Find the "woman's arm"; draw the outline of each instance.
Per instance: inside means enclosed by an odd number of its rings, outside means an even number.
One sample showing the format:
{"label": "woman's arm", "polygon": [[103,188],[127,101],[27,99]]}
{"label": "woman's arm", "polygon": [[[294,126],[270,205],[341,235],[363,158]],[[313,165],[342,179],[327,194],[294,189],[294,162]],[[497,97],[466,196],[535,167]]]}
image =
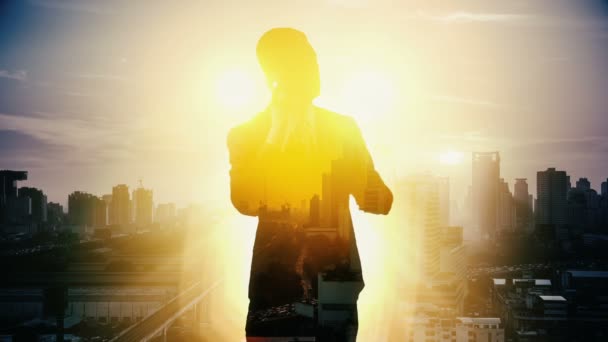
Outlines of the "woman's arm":
{"label": "woman's arm", "polygon": [[351,155],[346,158],[352,158],[352,183],[351,192],[361,210],[375,214],[388,214],[392,206],[393,199],[393,195],[391,191],[385,184],[378,172],[375,170],[372,158],[368,150],[359,128],[354,120],[349,117],[348,141],[347,148],[344,152]]}

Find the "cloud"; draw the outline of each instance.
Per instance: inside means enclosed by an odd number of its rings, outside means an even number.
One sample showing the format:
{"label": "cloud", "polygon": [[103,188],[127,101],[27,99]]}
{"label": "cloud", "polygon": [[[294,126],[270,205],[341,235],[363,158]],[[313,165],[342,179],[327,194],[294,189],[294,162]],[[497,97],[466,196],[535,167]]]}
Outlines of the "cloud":
{"label": "cloud", "polygon": [[39,138],[17,130],[0,130],[0,160],[2,160],[2,164],[0,168],[43,166],[57,157],[66,153],[65,147],[59,146]]}
{"label": "cloud", "polygon": [[67,91],[62,94],[73,97],[95,97],[99,95],[99,94],[92,93],[88,93],[76,91]]}
{"label": "cloud", "polygon": [[328,0],[328,4],[332,6],[347,8],[355,9],[359,9],[369,7],[370,4],[368,0]]}
{"label": "cloud", "polygon": [[26,81],[27,77],[27,72],[26,70],[22,70],[12,71],[0,69],[0,78],[5,78],[20,81]]}
{"label": "cloud", "polygon": [[74,77],[82,79],[93,80],[100,80],[115,81],[119,81],[123,82],[128,80],[127,78],[119,75],[105,74],[101,74],[86,73],[82,74],[75,74]]}
{"label": "cloud", "polygon": [[459,142],[486,142],[490,140],[489,137],[485,136],[482,132],[478,131],[465,131],[461,133],[451,134],[445,134],[440,136],[439,138],[446,141]]}
{"label": "cloud", "polygon": [[98,2],[79,0],[29,0],[28,3],[34,6],[39,7],[57,10],[62,10],[95,14],[106,14],[113,13],[108,8],[100,7]]}
{"label": "cloud", "polygon": [[426,19],[449,24],[456,23],[490,22],[503,23],[521,21],[530,17],[530,15],[504,13],[488,13],[480,12],[456,11],[441,15],[433,15],[419,11],[417,13],[418,16]]}
{"label": "cloud", "polygon": [[538,139],[520,143],[513,146],[508,151],[515,155],[529,156],[531,155],[540,158],[547,158],[551,156],[558,155],[568,156],[573,158],[588,157],[600,158],[608,153],[608,137],[600,136],[590,136],[586,137],[553,139]]}
{"label": "cloud", "polygon": [[494,102],[490,101],[475,99],[456,96],[450,95],[434,95],[430,96],[431,101],[441,102],[463,104],[476,106],[489,107],[498,109],[503,107],[503,106]]}

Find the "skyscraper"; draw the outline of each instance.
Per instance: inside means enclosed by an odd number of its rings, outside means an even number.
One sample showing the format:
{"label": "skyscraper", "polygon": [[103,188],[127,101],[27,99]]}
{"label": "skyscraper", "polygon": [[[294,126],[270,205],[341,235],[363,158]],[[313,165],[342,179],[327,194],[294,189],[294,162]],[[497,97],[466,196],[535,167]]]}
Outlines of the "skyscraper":
{"label": "skyscraper", "polygon": [[315,195],[311,198],[310,202],[309,219],[309,225],[315,227],[319,226],[320,222],[321,204],[320,200],[319,195]]}
{"label": "skyscraper", "polygon": [[570,187],[570,178],[565,171],[558,171],[554,168],[549,168],[545,171],[538,171],[537,174],[537,224],[542,224],[561,225],[567,223],[567,194]]}
{"label": "skyscraper", "polygon": [[349,174],[349,167],[342,158],[332,161],[330,173],[323,174],[322,178],[320,222],[321,226],[337,228],[339,225],[340,216],[339,214],[341,209],[339,206],[348,203],[348,185],[345,180],[340,178],[339,175]]}
{"label": "skyscraper", "polygon": [[0,200],[5,201],[10,197],[17,197],[17,186],[16,182],[19,181],[27,180],[28,175],[27,171],[0,170]]}
{"label": "skyscraper", "polygon": [[47,222],[52,226],[56,227],[60,225],[60,224],[64,222],[64,217],[63,206],[58,203],[50,202],[47,205]]}
{"label": "skyscraper", "polygon": [[128,186],[124,184],[121,184],[114,187],[112,191],[112,199],[110,207],[110,223],[116,225],[128,225],[131,221],[131,207]]}
{"label": "skyscraper", "polygon": [[515,216],[516,221],[515,224],[516,231],[520,232],[524,232],[529,231],[532,219],[532,201],[530,197],[528,186],[526,178],[517,178],[514,187]]}
{"label": "skyscraper", "polygon": [[110,211],[112,199],[112,195],[110,194],[105,194],[101,196],[101,199],[105,202],[106,210],[106,216],[105,220],[106,224],[110,224],[111,223],[110,218]]}
{"label": "skyscraper", "polygon": [[589,180],[586,178],[580,178],[576,183],[576,189],[584,191],[587,191],[591,189],[591,185]]}
{"label": "skyscraper", "polygon": [[509,188],[508,183],[501,178],[499,181],[499,189],[497,207],[497,228],[501,231],[506,231],[510,232],[514,230],[515,224],[515,208],[513,198]]}
{"label": "skyscraper", "polygon": [[438,185],[439,207],[439,223],[440,227],[445,227],[449,226],[450,222],[450,183],[448,177],[438,177]]}
{"label": "skyscraper", "polygon": [[17,196],[17,181],[27,180],[28,175],[27,171],[0,170],[0,224],[8,222],[8,211],[9,201],[16,200]]}
{"label": "skyscraper", "polygon": [[91,194],[79,191],[75,191],[68,196],[68,219],[70,224],[74,225],[94,227],[95,223],[96,207],[98,198]]}
{"label": "skyscraper", "polygon": [[101,198],[97,197],[95,199],[95,227],[99,227],[101,228],[106,226],[107,224],[107,202]]}
{"label": "skyscraper", "polygon": [[473,152],[472,157],[472,210],[473,226],[478,233],[480,239],[489,239],[493,237],[496,231],[498,203],[500,172],[500,157],[498,152]]}
{"label": "skyscraper", "polygon": [[430,175],[416,175],[408,177],[400,187],[400,193],[404,207],[405,215],[404,225],[407,231],[407,239],[409,244],[419,247],[414,256],[415,262],[414,264],[415,270],[409,269],[403,270],[409,274],[413,273],[422,275],[423,279],[430,281],[439,273],[440,244],[439,207],[439,182],[437,178]]}
{"label": "skyscraper", "polygon": [[139,226],[143,226],[148,225],[152,223],[153,209],[154,208],[153,201],[153,191],[150,189],[146,189],[141,186],[133,191],[133,200],[135,216],[135,223]]}
{"label": "skyscraper", "polygon": [[43,223],[47,221],[47,197],[42,190],[35,188],[27,187],[23,187],[18,189],[18,197],[29,197],[31,200],[31,217],[34,223],[39,224]]}
{"label": "skyscraper", "polygon": [[445,179],[424,174],[407,177],[404,182],[399,184],[400,210],[404,217],[402,221],[405,228],[402,236],[404,245],[411,246],[408,258],[400,263],[399,272],[400,294],[401,305],[405,309],[430,304],[439,308],[448,309],[458,314],[462,313],[466,291],[466,256],[463,244],[463,229],[459,227],[440,227],[440,188],[445,185]]}
{"label": "skyscraper", "polygon": [[[383,190],[384,184],[381,179],[374,175],[375,171],[373,167],[368,167],[367,171],[366,188],[364,196],[364,202],[361,207],[361,210],[375,212],[381,212],[386,211],[387,200],[385,192]],[[449,202],[449,196],[448,199]]]}
{"label": "skyscraper", "polygon": [[176,205],[173,203],[161,203],[157,205],[154,217],[154,221],[163,224],[169,224],[174,222],[176,217]]}

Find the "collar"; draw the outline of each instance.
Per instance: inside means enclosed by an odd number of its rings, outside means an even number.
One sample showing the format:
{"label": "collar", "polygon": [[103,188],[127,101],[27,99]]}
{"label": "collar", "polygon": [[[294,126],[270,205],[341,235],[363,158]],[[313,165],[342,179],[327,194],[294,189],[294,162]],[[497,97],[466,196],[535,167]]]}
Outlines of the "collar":
{"label": "collar", "polygon": [[[304,117],[304,121],[311,125],[313,127],[316,120],[315,119],[315,106],[312,104],[310,104],[308,110],[307,108],[306,113]],[[269,111],[272,117],[276,116],[276,115],[279,110],[275,105],[274,107],[271,103],[271,105],[269,105]],[[294,120],[290,120],[288,121],[294,122]]]}

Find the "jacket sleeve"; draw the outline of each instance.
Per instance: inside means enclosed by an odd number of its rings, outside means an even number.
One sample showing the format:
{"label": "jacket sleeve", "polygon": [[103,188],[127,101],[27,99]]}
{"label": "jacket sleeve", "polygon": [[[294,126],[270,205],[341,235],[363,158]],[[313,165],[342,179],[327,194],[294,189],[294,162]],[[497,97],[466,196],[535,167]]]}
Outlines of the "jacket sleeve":
{"label": "jacket sleeve", "polygon": [[375,170],[372,158],[368,150],[360,130],[354,119],[349,118],[347,134],[349,135],[346,139],[348,143],[345,153],[351,161],[351,183],[353,184],[351,192],[361,210],[370,213],[387,215],[392,207],[393,195],[391,191],[385,184],[378,172]]}
{"label": "jacket sleeve", "polygon": [[231,167],[229,172],[230,176],[230,185],[231,201],[234,207],[242,214],[252,216],[258,216],[259,206],[263,198],[264,176],[263,170],[258,159],[258,148],[252,145],[250,140],[247,136],[247,132],[243,130],[243,127],[235,127],[229,133],[227,139],[227,145],[229,152],[229,159]]}

